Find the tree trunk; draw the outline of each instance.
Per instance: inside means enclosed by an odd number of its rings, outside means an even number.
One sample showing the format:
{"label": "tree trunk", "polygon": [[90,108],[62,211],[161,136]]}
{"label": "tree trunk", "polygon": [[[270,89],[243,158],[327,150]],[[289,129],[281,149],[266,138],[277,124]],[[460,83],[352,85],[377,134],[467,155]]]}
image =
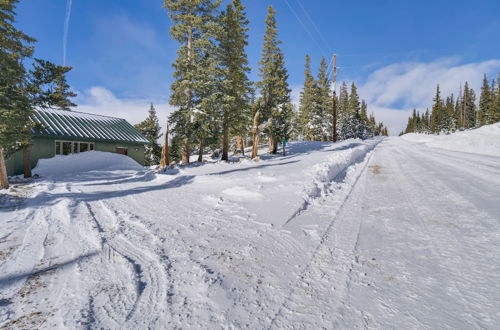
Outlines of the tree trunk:
{"label": "tree trunk", "polygon": [[228,161],[229,142],[229,130],[227,126],[227,123],[224,123],[223,126],[223,138],[222,155],[221,160]]}
{"label": "tree trunk", "polygon": [[244,139],[242,136],[242,155],[245,156],[245,149],[247,145],[247,138],[246,133]]}
{"label": "tree trunk", "polygon": [[169,148],[168,142],[169,128],[167,123],[167,125],[165,135],[165,139],[164,144],[162,149],[160,165],[161,168],[165,168],[170,165],[170,161]]}
{"label": "tree trunk", "polygon": [[189,164],[190,162],[190,146],[189,142],[185,142],[184,146],[184,150],[181,162],[184,164]]}
{"label": "tree trunk", "polygon": [[4,148],[0,148],[0,189],[5,189],[9,188],[6,166],[3,149]]}
{"label": "tree trunk", "polygon": [[244,144],[243,139],[241,135],[237,135],[239,136],[236,136],[236,152],[239,152],[243,154],[244,156]]}
{"label": "tree trunk", "polygon": [[199,152],[198,157],[198,162],[202,162],[203,161],[204,145],[204,139],[203,136],[200,140]]}
{"label": "tree trunk", "polygon": [[274,138],[270,139],[272,140],[272,149],[271,153],[273,154],[277,154],[278,147],[278,143]]}
{"label": "tree trunk", "polygon": [[260,115],[259,111],[257,111],[254,117],[253,124],[252,132],[253,134],[253,141],[251,159],[257,158],[258,154],[259,132],[259,130],[258,126],[259,124]]}
{"label": "tree trunk", "polygon": [[23,158],[24,174],[24,178],[28,178],[32,176],[31,168],[30,151],[30,147],[31,146],[27,145],[23,147]]}

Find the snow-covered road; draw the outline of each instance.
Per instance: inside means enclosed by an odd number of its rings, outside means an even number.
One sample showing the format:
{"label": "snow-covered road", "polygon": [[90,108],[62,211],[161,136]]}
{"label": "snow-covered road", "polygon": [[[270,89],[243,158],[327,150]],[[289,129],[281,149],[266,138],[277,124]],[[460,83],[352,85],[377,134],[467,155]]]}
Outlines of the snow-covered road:
{"label": "snow-covered road", "polygon": [[295,328],[498,329],[500,320],[500,157],[445,150],[398,138],[388,138],[384,140],[348,141],[337,144],[306,142],[291,144],[288,156],[266,157],[261,162],[222,163],[188,167],[158,175],[130,164],[76,175],[46,166],[46,177],[29,184],[19,184],[0,200],[0,326],[11,327],[82,328]]}

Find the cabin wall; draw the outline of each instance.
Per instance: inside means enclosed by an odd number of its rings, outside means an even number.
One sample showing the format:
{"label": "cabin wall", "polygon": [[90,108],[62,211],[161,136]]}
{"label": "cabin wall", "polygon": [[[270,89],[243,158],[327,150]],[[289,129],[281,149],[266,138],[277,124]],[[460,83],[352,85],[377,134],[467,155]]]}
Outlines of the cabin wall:
{"label": "cabin wall", "polygon": [[109,142],[111,143],[103,142],[95,142],[95,150],[99,151],[108,152],[113,152],[113,153],[117,152],[116,148],[127,148],[127,155],[133,159],[141,165],[144,165],[145,161],[145,157],[144,155],[145,149],[144,145],[140,145],[136,144],[127,143]]}
{"label": "cabin wall", "polygon": [[[34,168],[37,164],[39,159],[42,159],[54,157],[55,153],[54,146],[54,140],[45,138],[34,138],[30,147],[30,155],[31,167]],[[19,150],[6,160],[7,174],[9,176],[20,175],[24,173],[23,156],[23,151]]]}
{"label": "cabin wall", "polygon": [[[117,152],[116,148],[127,148],[127,155],[142,165],[144,165],[145,161],[144,153],[145,149],[144,145],[128,143],[112,142],[94,142],[95,148],[96,151],[111,152]],[[37,137],[32,139],[32,144],[30,147],[30,152],[31,166],[32,168],[36,167],[39,159],[51,158],[55,156],[55,139],[51,138],[43,138]],[[6,160],[7,172],[8,176],[22,175],[24,173],[23,158],[23,151],[19,150]]]}

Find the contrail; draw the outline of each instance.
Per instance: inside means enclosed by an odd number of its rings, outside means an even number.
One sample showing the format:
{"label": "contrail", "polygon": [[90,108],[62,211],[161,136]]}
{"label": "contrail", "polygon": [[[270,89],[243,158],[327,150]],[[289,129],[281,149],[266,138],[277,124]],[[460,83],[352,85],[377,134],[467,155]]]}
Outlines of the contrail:
{"label": "contrail", "polygon": [[67,43],[68,34],[69,24],[71,13],[72,4],[72,0],[67,0],[66,10],[66,14],[64,24],[63,44],[63,65],[67,64],[66,63]]}

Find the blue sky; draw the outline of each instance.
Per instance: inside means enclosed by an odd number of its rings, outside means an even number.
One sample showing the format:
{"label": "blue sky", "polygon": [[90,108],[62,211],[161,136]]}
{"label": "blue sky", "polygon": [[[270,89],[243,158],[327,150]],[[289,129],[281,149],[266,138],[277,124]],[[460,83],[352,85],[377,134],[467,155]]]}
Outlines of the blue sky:
{"label": "blue sky", "polygon": [[[243,0],[251,23],[248,53],[252,69],[251,78],[256,81],[267,6],[272,4],[278,12],[277,20],[290,77],[289,82],[296,100],[303,80],[304,55],[311,54],[314,70],[322,55],[330,57],[333,52],[338,54],[339,80],[355,81],[375,115],[388,124],[391,133],[397,134],[404,124],[409,111],[414,107],[422,109],[430,104],[435,85],[440,83],[446,93],[456,92],[466,79],[478,88],[484,72],[494,79],[500,71],[500,0],[463,1],[459,0],[398,0],[359,1],[281,0],[266,1],[256,0]],[[169,88],[172,78],[172,66],[178,45],[168,34],[170,22],[160,0],[73,0],[68,32],[66,64],[74,67],[67,80],[79,94],[77,110],[121,116],[135,123],[145,117],[150,101],[156,104],[161,117],[165,118],[172,109],[168,104]],[[38,40],[35,56],[62,64],[64,24],[68,2],[64,0],[21,0],[18,6],[17,26]]]}

